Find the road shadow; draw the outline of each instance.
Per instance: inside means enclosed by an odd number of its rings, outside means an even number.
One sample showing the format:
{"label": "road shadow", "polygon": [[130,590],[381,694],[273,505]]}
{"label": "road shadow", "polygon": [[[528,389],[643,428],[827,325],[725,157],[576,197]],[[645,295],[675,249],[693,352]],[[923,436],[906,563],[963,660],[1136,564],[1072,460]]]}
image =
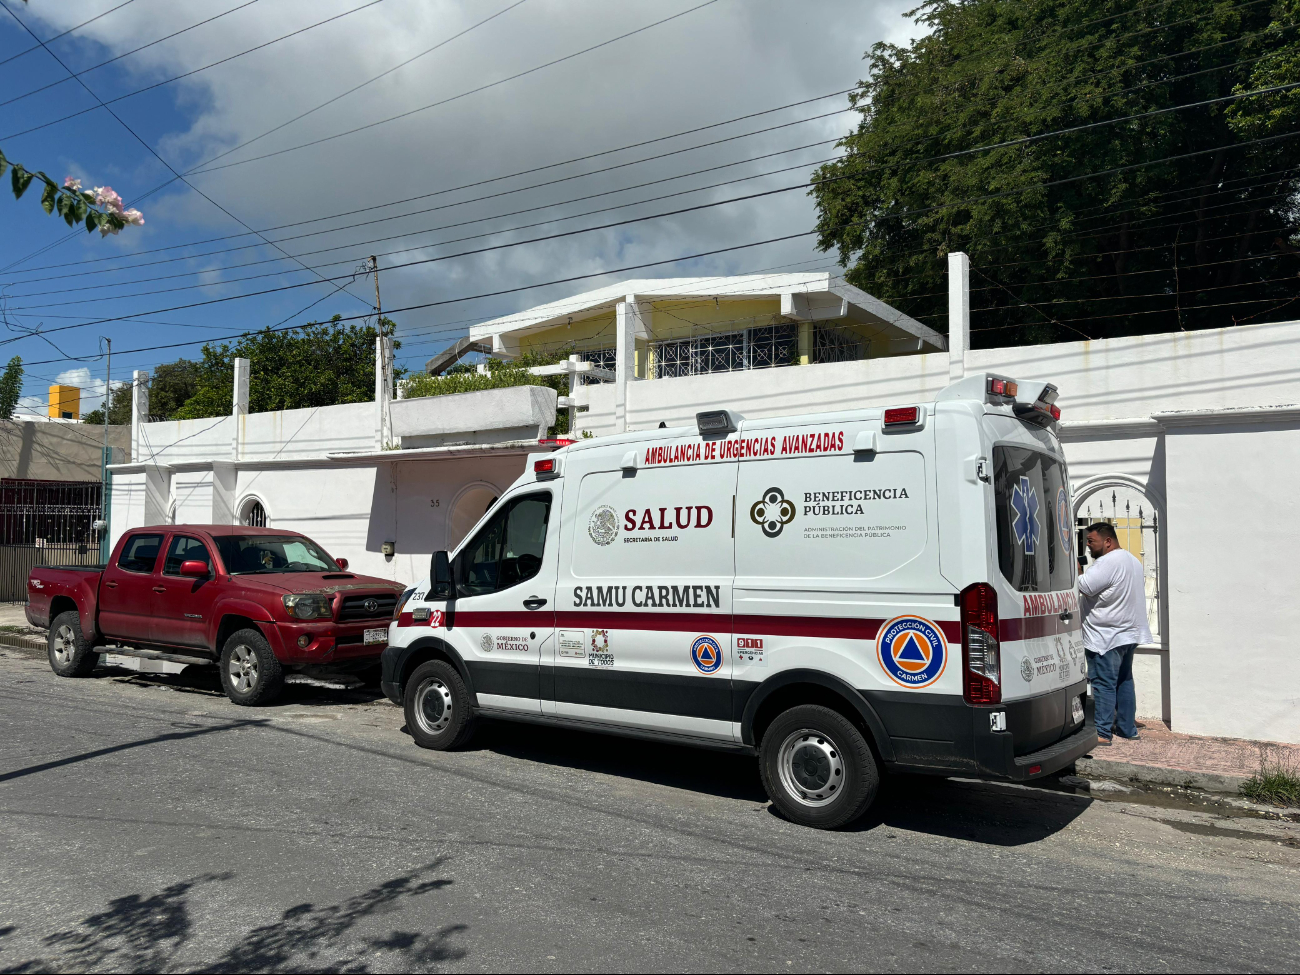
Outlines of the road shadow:
{"label": "road shadow", "polygon": [[763,803],[766,799],[754,757],[738,754],[568,729],[489,720],[483,721],[468,748],[472,750],[487,750],[520,759],[611,775],[729,798]]}
{"label": "road shadow", "polygon": [[[361,705],[373,703],[385,697],[378,686],[367,686],[351,676],[314,676],[287,674],[283,692],[273,703],[257,710],[288,706],[339,705]],[[161,687],[183,693],[207,697],[226,698],[216,666],[188,665],[178,674],[144,673],[122,667],[101,664],[92,672],[92,678],[107,679],[142,687]]]}
{"label": "road shadow", "polygon": [[892,828],[994,846],[1009,847],[1037,843],[1067,828],[1095,800],[1050,788],[1017,789],[995,784],[921,775],[893,774],[885,777],[878,799],[863,817],[849,828],[858,831],[887,831]]}
{"label": "road shadow", "polygon": [[445,924],[430,932],[394,929],[377,936],[359,936],[356,927],[371,918],[400,909],[404,902],[446,887],[453,881],[439,875],[445,862],[438,860],[372,887],[335,904],[302,903],[289,908],[271,923],[252,929],[217,957],[196,958],[191,946],[193,932],[204,927],[205,916],[191,902],[191,895],[201,887],[235,881],[234,873],[208,874],[172,884],[152,894],[133,894],[117,898],[71,927],[40,938],[41,954],[0,968],[2,972],[116,971],[147,972],[190,970],[209,972],[369,972],[373,964],[391,970],[427,970],[430,966],[467,957],[467,950],[456,942],[469,928],[463,924]]}
{"label": "road shadow", "polygon": [[[732,799],[766,804],[767,800],[755,757],[575,730],[485,720],[468,748],[487,750],[519,759],[626,778]],[[1014,846],[1038,842],[1064,829],[1085,810],[1092,800],[1064,792],[1016,789],[922,775],[889,774],[884,779],[878,799],[864,817],[848,829],[862,831],[894,828],[997,846]],[[772,815],[780,816],[774,807],[768,806]]]}

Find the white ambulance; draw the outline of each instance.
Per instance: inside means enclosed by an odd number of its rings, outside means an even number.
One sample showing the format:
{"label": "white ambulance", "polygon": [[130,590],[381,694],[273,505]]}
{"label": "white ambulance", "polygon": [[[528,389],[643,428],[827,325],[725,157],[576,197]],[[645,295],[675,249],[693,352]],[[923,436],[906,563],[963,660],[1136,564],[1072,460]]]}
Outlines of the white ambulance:
{"label": "white ambulance", "polygon": [[529,459],[526,473],[499,498],[456,551],[434,553],[430,578],[403,594],[383,659],[384,693],[405,708],[408,730],[423,747],[450,750],[467,741],[480,714],[756,753],[766,791],[780,811],[794,821],[825,829],[846,824],[864,812],[876,795],[882,769],[1025,780],[1058,771],[1095,746],[1075,586],[1076,564],[1066,464],[1056,434],[1056,387],[981,373],[947,387],[934,402],[754,421],[725,410],[698,414],[696,427],[650,430],[583,441]]}

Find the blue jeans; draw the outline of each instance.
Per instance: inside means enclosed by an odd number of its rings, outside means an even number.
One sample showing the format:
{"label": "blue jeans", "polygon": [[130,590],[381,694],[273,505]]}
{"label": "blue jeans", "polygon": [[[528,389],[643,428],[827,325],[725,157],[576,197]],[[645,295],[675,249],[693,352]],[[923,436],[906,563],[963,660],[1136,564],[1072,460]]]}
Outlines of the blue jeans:
{"label": "blue jeans", "polygon": [[1115,647],[1102,654],[1086,651],[1089,680],[1093,691],[1096,729],[1099,737],[1109,739],[1115,729],[1122,737],[1131,738],[1137,736],[1136,717],[1136,695],[1132,672],[1133,657],[1136,644]]}

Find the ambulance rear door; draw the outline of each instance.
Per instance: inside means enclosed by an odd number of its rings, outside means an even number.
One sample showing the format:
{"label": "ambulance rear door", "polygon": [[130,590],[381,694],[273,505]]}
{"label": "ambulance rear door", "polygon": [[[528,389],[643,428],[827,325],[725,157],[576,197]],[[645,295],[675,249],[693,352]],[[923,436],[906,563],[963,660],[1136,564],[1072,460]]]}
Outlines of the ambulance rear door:
{"label": "ambulance rear door", "polygon": [[[1076,583],[1077,571],[1067,464],[1058,440],[1047,430],[1009,415],[986,413],[982,422],[990,441],[992,519],[989,543],[989,577],[998,593],[1002,700],[1007,701],[1036,697],[1083,682],[1086,675]],[[1067,712],[1066,724],[1075,724]]]}

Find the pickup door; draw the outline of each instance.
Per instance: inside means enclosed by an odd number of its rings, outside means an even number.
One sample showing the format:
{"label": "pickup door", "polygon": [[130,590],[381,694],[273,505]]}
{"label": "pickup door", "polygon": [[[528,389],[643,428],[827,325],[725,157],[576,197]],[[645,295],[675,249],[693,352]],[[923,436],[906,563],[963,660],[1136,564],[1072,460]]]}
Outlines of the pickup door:
{"label": "pickup door", "polygon": [[[170,536],[161,569],[154,586],[153,638],[156,643],[193,648],[206,648],[207,626],[219,585],[213,570],[214,561],[206,543],[197,536],[175,533]],[[180,566],[187,561],[198,561],[207,564],[209,573],[206,579],[180,576]]]}
{"label": "pickup door", "polygon": [[100,583],[98,624],[101,634],[109,640],[149,642],[152,638],[154,598],[153,588],[158,584],[155,573],[164,537],[162,533],[138,532],[127,535],[117,557],[105,567]]}

